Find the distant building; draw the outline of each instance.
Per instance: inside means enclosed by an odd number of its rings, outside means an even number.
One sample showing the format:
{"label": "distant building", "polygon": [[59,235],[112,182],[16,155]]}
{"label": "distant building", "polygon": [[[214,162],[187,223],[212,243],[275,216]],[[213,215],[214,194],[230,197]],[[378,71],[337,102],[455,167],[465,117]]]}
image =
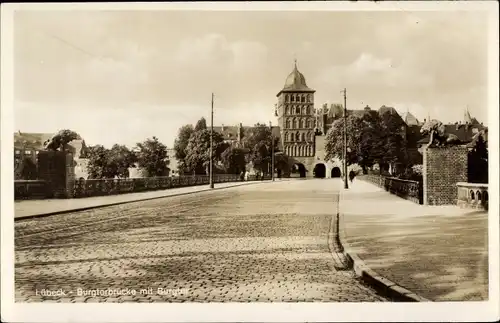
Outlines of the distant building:
{"label": "distant building", "polygon": [[[15,175],[18,179],[21,165],[23,164],[19,162],[26,158],[30,158],[36,165],[38,152],[44,149],[44,143],[55,135],[55,133],[26,133],[19,131],[14,134],[14,148],[15,170]],[[80,137],[79,138],[68,143],[68,149],[73,155],[76,162],[75,172],[76,178],[82,177],[86,178],[86,160],[80,157],[85,151],[87,147],[84,140]]]}
{"label": "distant building", "polygon": [[[215,126],[213,127],[214,131],[222,135],[224,142],[232,145],[239,148],[246,148],[244,145],[244,138],[250,136],[255,128],[254,126],[244,126],[240,122],[237,126],[225,126],[227,125]],[[280,126],[272,126],[272,132],[273,136],[279,138],[280,136]],[[281,145],[275,148],[278,150],[281,150]]]}
{"label": "distant building", "polygon": [[402,119],[403,119],[407,126],[420,126],[424,123],[422,123],[412,114],[408,111],[402,115]]}

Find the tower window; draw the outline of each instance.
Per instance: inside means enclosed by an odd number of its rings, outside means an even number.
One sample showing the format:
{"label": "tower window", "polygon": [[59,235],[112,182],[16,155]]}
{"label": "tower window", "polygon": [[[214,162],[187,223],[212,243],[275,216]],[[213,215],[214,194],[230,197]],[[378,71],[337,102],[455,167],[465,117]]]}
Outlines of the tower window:
{"label": "tower window", "polygon": [[300,107],[296,107],[296,114],[300,114]]}

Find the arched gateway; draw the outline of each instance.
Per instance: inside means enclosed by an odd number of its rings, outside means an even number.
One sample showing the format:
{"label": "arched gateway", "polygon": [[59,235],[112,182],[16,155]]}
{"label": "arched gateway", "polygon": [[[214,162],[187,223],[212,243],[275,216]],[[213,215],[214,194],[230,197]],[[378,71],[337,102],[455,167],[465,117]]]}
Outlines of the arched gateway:
{"label": "arched gateway", "polygon": [[326,176],[326,166],[322,163],[320,163],[315,165],[313,173],[315,178],[325,178]]}
{"label": "arched gateway", "polygon": [[305,166],[301,163],[297,163],[293,165],[292,173],[296,174],[295,175],[295,177],[305,178],[306,176],[306,171],[307,173]]}
{"label": "arched gateway", "polygon": [[331,177],[334,178],[340,178],[341,176],[341,171],[339,167],[333,167],[331,173]]}

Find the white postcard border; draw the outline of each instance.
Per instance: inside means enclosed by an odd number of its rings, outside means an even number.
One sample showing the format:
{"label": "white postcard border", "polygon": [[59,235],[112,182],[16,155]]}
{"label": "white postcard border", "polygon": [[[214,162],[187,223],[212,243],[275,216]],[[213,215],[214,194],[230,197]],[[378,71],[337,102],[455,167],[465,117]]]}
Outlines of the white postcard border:
{"label": "white postcard border", "polygon": [[330,322],[349,321],[369,322],[378,321],[485,321],[499,318],[499,261],[498,168],[499,162],[498,150],[490,149],[490,176],[489,189],[490,193],[489,228],[489,302],[389,303],[280,303],[270,304],[262,303],[244,304],[238,303],[212,304],[128,304],[30,304],[14,303],[14,204],[12,163],[13,157],[13,59],[13,11],[18,10],[178,10],[313,10],[362,11],[399,10],[405,11],[490,10],[489,75],[489,147],[498,147],[499,94],[498,71],[498,3],[488,1],[432,2],[404,2],[273,2],[233,3],[229,2],[213,3],[113,3],[49,4],[45,3],[23,4],[1,4],[1,27],[1,160],[2,164],[1,181],[1,240],[2,244],[1,263],[1,310],[2,320],[10,322],[66,322],[71,321],[102,322],[168,322],[211,321],[223,322],[230,321],[276,321],[285,322],[308,321],[326,321]]}

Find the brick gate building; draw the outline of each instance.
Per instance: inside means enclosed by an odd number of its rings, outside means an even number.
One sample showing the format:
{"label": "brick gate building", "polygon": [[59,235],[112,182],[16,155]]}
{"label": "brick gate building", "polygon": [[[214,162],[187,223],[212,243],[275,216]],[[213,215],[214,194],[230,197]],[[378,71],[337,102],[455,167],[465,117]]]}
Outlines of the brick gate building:
{"label": "brick gate building", "polygon": [[309,87],[303,74],[299,71],[295,61],[295,66],[286,79],[283,87],[277,94],[278,101],[275,114],[278,120],[278,125],[280,129],[280,143],[284,153],[291,157],[293,165],[289,165],[298,173],[300,177],[309,177],[313,176],[320,177],[336,177],[340,175],[341,165],[340,161],[325,161],[325,156],[324,147],[325,135],[327,131],[326,126],[329,122],[331,118],[324,118],[323,110],[317,111],[314,105],[314,98],[315,90]]}

